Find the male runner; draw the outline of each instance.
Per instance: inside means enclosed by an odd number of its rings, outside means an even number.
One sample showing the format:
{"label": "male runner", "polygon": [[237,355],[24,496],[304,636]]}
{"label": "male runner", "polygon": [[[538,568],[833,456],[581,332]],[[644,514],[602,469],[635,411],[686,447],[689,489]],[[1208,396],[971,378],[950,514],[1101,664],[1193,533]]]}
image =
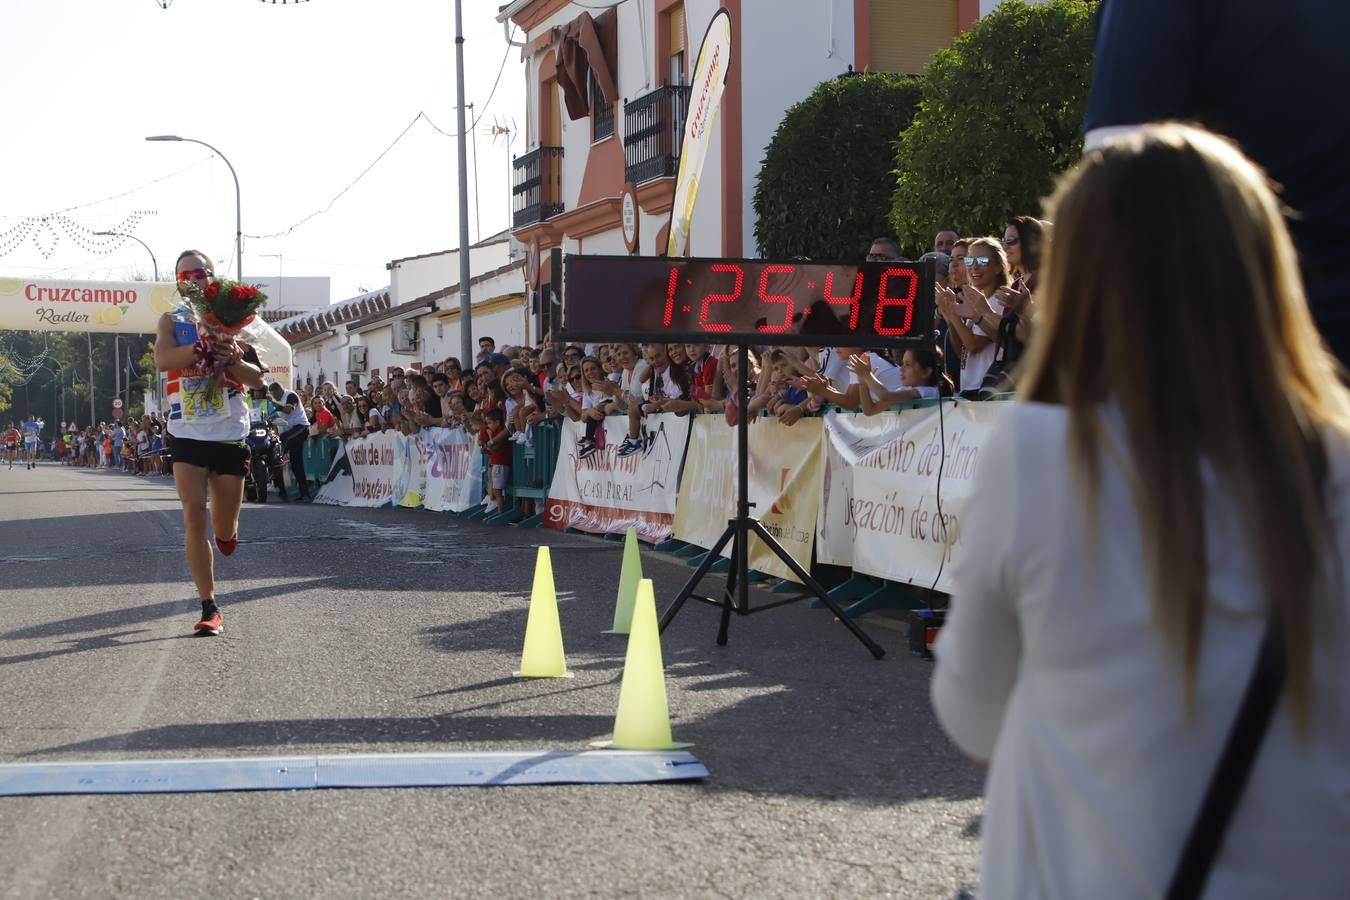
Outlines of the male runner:
{"label": "male runner", "polygon": [[[249,454],[244,442],[250,424],[242,389],[263,387],[263,370],[253,349],[232,340],[215,341],[214,353],[228,361],[224,386],[216,385],[201,367],[199,332],[186,306],[160,317],[154,351],[156,368],[167,373],[167,392],[169,401],[168,432],[172,439],[173,475],[184,513],[186,555],[202,606],[201,618],[194,629],[199,636],[218,635],[223,628],[222,616],[214,600],[213,556],[206,535],[208,514],[217,545],[223,555],[231,555],[237,547],[239,515]],[[203,289],[213,276],[214,263],[201,251],[190,250],[180,254],[175,267],[180,293],[186,294],[190,285]]]}
{"label": "male runner", "polygon": [[36,468],[40,430],[44,423],[38,420],[31,414],[22,424],[26,465],[27,469],[32,470]]}
{"label": "male runner", "polygon": [[19,430],[10,422],[4,434],[5,453],[8,460],[8,468],[12,470],[15,459],[18,455],[21,437]]}

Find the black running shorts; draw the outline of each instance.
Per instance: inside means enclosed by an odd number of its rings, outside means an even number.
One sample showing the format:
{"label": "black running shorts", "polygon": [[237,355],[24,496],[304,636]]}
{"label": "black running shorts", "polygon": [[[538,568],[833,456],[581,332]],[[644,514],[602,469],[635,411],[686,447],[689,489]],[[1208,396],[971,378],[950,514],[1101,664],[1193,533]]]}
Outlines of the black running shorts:
{"label": "black running shorts", "polygon": [[176,465],[181,463],[201,467],[216,474],[244,477],[250,457],[248,447],[241,443],[194,440],[180,437],[173,437],[172,442],[173,463]]}

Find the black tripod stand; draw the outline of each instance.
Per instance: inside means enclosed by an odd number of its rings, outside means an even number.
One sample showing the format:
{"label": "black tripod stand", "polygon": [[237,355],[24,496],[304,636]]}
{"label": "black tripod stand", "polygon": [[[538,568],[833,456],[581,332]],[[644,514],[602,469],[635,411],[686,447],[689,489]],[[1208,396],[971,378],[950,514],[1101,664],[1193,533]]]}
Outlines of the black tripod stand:
{"label": "black tripod stand", "polygon": [[[748,570],[749,538],[752,531],[801,580],[808,591],[818,597],[870,652],[878,660],[885,652],[850,618],[820,584],[803,569],[750,512],[751,506],[748,497],[748,344],[741,343],[737,345],[738,360],[737,395],[740,413],[737,426],[738,454],[738,495],[736,517],[731,520],[710,551],[661,618],[659,629],[663,632],[689,598],[722,608],[717,644],[726,645],[732,612],[743,616],[806,599],[804,595],[750,607]],[[693,594],[695,589],[712,567],[729,541],[732,543],[731,564],[721,600]]]}

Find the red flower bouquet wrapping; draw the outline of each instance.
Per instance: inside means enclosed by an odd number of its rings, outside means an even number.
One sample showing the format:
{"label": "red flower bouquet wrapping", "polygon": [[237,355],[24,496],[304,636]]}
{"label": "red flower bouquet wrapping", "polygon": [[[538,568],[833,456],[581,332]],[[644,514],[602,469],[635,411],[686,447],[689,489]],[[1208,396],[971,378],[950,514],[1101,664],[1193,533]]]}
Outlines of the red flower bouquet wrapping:
{"label": "red flower bouquet wrapping", "polygon": [[217,385],[223,387],[228,363],[225,354],[219,353],[219,345],[235,341],[248,344],[249,327],[260,321],[256,312],[266,304],[267,296],[255,286],[225,279],[215,279],[201,288],[189,286],[185,298],[194,315],[198,329],[199,339],[194,347],[198,367],[210,374]]}

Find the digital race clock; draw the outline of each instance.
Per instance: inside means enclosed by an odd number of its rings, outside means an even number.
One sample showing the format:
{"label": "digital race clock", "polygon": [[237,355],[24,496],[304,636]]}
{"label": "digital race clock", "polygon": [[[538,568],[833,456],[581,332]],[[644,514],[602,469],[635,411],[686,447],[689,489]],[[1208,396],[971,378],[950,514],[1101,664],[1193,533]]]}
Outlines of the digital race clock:
{"label": "digital race clock", "polygon": [[561,337],[565,340],[665,341],[865,347],[914,345],[934,340],[934,262],[866,262],[839,264],[798,261],[571,255],[566,256]]}

